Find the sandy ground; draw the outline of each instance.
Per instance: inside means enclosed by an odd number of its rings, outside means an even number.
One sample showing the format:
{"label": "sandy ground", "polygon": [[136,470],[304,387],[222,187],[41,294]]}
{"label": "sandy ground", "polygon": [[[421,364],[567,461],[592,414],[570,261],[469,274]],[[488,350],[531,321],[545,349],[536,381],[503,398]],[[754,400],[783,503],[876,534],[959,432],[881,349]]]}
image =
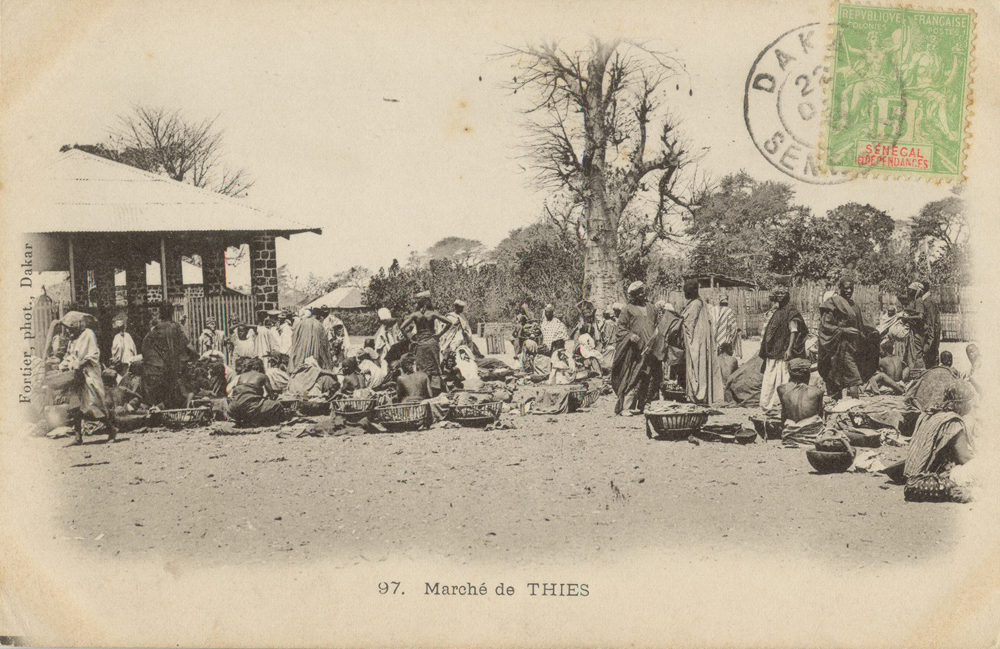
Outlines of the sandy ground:
{"label": "sandy ground", "polygon": [[[58,542],[90,548],[104,556],[184,558],[208,564],[306,560],[335,554],[375,561],[391,556],[438,556],[454,562],[530,558],[541,563],[567,553],[581,561],[623,551],[680,548],[709,557],[718,551],[743,550],[799,554],[858,565],[919,561],[957,542],[956,516],[973,505],[905,503],[901,487],[890,485],[882,475],[854,473],[823,475],[813,473],[802,450],[782,449],[777,442],[736,445],[647,440],[641,417],[612,418],[612,398],[606,395],[590,411],[554,417],[506,415],[516,430],[443,429],[410,433],[279,439],[274,429],[238,436],[212,436],[207,429],[126,433],[113,445],[96,438],[77,448],[66,440],[34,439],[55,455],[50,470],[62,493],[57,522],[64,530]],[[752,411],[730,409],[722,420],[740,420]],[[887,461],[901,457],[901,449],[884,449]]]}
{"label": "sandy ground", "polygon": [[[48,468],[62,493],[56,523],[64,529],[57,541],[90,548],[103,556],[158,555],[214,564],[306,560],[335,554],[375,561],[391,556],[438,556],[456,562],[526,558],[541,562],[569,554],[582,561],[615,552],[672,548],[707,556],[733,550],[800,554],[859,565],[919,561],[957,542],[959,511],[974,505],[905,503],[901,489],[877,474],[818,475],[812,471],[802,450],[783,449],[774,441],[745,446],[648,440],[642,418],[613,418],[611,396],[603,396],[591,410],[557,417],[505,415],[515,430],[443,429],[410,433],[279,439],[274,429],[238,436],[211,436],[209,428],[122,434],[117,443],[105,445],[103,436],[73,448],[67,440],[31,439],[54,457]],[[711,422],[745,421],[753,410],[729,409]],[[950,344],[960,371],[967,365],[963,344]],[[900,448],[882,448],[885,465],[904,456]],[[754,354],[757,342],[746,341],[744,354]]]}

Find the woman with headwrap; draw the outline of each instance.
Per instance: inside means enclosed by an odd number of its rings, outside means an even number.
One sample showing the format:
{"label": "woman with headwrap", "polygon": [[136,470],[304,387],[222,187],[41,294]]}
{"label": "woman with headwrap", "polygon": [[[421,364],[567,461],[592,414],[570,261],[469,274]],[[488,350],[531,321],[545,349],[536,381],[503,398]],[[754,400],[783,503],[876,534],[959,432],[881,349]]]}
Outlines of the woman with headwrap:
{"label": "woman with headwrap", "polygon": [[697,280],[689,279],[684,282],[685,297],[688,301],[682,312],[685,349],[685,375],[687,399],[691,402],[710,406],[724,403],[724,387],[721,376],[721,370],[717,361],[717,344],[710,309],[699,295],[699,286]]}
{"label": "woman with headwrap", "polygon": [[921,415],[917,422],[909,447],[903,471],[908,487],[920,478],[929,474],[947,476],[954,467],[968,463],[974,456],[974,432],[967,417],[975,404],[976,390],[966,381],[955,381],[946,391],[944,403],[941,410]]}
{"label": "woman with headwrap", "polygon": [[[452,322],[433,309],[429,291],[423,291],[417,294],[417,304],[418,310],[407,317],[401,325],[401,328],[407,338],[411,325],[415,330],[412,341],[412,353],[414,354],[416,370],[426,373],[430,378],[431,384],[437,392],[444,389],[442,377],[439,338],[447,333],[453,326]],[[441,322],[444,326],[439,333],[435,333],[436,324]]]}
{"label": "woman with headwrap", "polygon": [[657,349],[662,350],[662,344],[658,345],[655,339],[657,335],[657,313],[654,305],[647,303],[645,285],[639,280],[628,286],[628,303],[622,310],[617,323],[617,336],[615,342],[615,352],[611,372],[611,385],[617,396],[615,415],[623,414],[626,397],[631,396],[631,402],[628,411],[629,415],[642,413],[654,391],[658,392],[662,381],[662,357],[655,356]]}
{"label": "woman with headwrap", "polygon": [[77,312],[69,312],[60,321],[72,340],[60,365],[62,371],[74,371],[79,375],[74,385],[75,395],[79,402],[76,426],[76,444],[82,444],[82,423],[80,419],[102,422],[107,425],[109,442],[115,439],[115,430],[107,421],[110,414],[106,399],[100,359],[100,353],[95,332],[96,320],[92,315]]}

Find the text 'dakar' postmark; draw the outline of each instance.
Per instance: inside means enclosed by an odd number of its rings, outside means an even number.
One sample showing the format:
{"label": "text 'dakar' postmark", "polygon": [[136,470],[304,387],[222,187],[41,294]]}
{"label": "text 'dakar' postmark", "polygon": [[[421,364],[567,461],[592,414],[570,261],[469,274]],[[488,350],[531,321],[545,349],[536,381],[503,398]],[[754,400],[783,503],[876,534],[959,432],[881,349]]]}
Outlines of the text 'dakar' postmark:
{"label": "text 'dakar' postmark", "polygon": [[816,184],[832,184],[848,181],[849,176],[824,173],[818,158],[820,136],[824,107],[824,84],[829,81],[825,60],[827,51],[825,40],[827,28],[819,23],[813,23],[787,31],[771,43],[757,56],[747,78],[744,101],[744,115],[747,128],[756,147],[771,164],[784,173],[804,182]]}

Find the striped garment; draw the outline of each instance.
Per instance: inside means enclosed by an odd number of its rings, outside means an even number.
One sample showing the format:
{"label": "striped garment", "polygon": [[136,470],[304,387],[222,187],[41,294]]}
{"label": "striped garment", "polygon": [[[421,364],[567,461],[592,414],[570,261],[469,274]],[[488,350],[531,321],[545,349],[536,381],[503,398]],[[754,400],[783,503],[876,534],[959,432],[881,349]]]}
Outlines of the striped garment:
{"label": "striped garment", "polygon": [[718,306],[716,309],[716,338],[717,342],[720,346],[724,343],[729,342],[733,349],[733,355],[738,358],[742,358],[742,338],[738,327],[736,314],[729,306]]}

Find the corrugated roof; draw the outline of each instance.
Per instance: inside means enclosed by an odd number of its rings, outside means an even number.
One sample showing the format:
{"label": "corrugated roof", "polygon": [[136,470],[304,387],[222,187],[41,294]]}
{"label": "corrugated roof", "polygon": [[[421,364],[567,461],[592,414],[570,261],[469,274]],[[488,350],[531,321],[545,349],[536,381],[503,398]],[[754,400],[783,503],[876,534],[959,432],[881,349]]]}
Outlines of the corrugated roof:
{"label": "corrugated roof", "polygon": [[54,163],[40,170],[37,176],[15,191],[17,204],[31,215],[24,224],[24,231],[42,233],[67,232],[258,231],[289,234],[312,231],[320,234],[321,228],[301,223],[248,205],[243,201],[74,149],[62,153]]}
{"label": "corrugated roof", "polygon": [[366,307],[363,300],[363,296],[360,290],[354,287],[339,287],[307,304],[306,308],[319,307],[325,307],[333,309],[357,309]]}

